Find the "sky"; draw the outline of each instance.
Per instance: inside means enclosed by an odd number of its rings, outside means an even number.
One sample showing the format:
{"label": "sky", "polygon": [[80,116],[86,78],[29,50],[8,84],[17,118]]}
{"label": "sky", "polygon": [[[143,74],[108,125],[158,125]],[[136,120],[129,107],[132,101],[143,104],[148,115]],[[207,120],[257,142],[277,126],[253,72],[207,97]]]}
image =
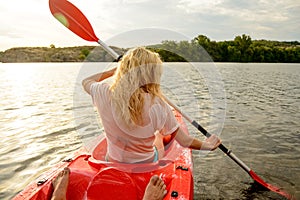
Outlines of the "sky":
{"label": "sky", "polygon": [[[156,38],[152,42],[159,42],[167,39],[176,40],[176,35],[173,39],[171,34],[183,36],[177,40],[185,39],[190,40],[199,35],[205,35],[212,40],[218,41],[229,40],[233,40],[236,36],[244,34],[249,35],[253,39],[260,39],[284,41],[300,41],[300,0],[196,0],[69,0],[75,5],[86,15],[92,25],[97,36],[103,41],[113,45],[118,45],[117,39],[122,38],[123,42],[126,38],[118,36],[125,35],[138,38],[147,41],[147,38]],[[49,9],[48,0],[0,0],[0,18],[1,22],[0,31],[0,51],[15,47],[41,46],[48,47],[53,44],[57,47],[89,45],[97,45],[84,40],[79,37],[60,24],[52,15]]]}

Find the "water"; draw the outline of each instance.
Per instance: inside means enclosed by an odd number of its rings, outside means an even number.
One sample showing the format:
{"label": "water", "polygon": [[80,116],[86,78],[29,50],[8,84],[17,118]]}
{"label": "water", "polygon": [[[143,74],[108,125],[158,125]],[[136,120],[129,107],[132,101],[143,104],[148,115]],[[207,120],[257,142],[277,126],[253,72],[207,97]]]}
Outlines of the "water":
{"label": "water", "polygon": [[[194,63],[190,65],[172,63],[165,67],[162,85],[165,93],[191,117],[196,120],[212,133],[221,134],[224,145],[230,149],[262,178],[270,183],[283,188],[300,200],[300,112],[300,64],[255,64],[219,63],[214,66],[207,63]],[[97,122],[89,97],[81,91],[80,80],[83,76],[107,68],[107,63],[87,64],[82,68],[82,63],[29,63],[27,64],[0,64],[0,92],[1,96],[0,107],[0,139],[2,143],[0,150],[0,199],[10,199],[28,184],[54,165],[82,146],[82,140],[86,146],[90,138],[102,131]],[[217,150],[209,154],[194,152],[194,169],[195,199],[280,199],[281,197],[271,192],[257,187],[247,173],[221,152]],[[189,127],[191,134],[203,138],[193,127]]]}
{"label": "water", "polygon": [[[299,186],[300,180],[300,126],[299,122],[300,116],[300,65],[280,64],[217,64],[220,70],[225,84],[227,100],[226,115],[226,119],[223,131],[221,136],[225,144],[232,149],[235,154],[247,164],[260,176],[268,182],[281,187],[298,198],[299,200],[300,196]],[[197,161],[195,169],[196,173],[195,177],[196,185],[196,199],[217,199],[221,198],[226,199],[278,199],[280,197],[271,192],[267,191],[256,190],[247,174],[228,158],[217,153],[215,157],[207,158],[205,162]]]}

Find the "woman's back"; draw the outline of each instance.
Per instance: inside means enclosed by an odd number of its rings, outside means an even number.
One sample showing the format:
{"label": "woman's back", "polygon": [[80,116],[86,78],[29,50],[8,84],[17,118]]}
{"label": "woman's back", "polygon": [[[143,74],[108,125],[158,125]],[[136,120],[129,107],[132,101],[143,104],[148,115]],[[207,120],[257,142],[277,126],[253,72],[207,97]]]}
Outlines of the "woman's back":
{"label": "woman's back", "polygon": [[113,105],[111,98],[112,93],[109,88],[109,85],[105,83],[94,83],[91,87],[91,95],[95,106],[97,107],[108,142],[108,157],[115,161],[128,163],[149,162],[154,156],[153,143],[155,139],[155,133],[159,132],[165,135],[172,134],[179,126],[169,106],[163,101],[157,97],[153,99],[150,94],[144,93],[143,96],[144,102],[142,112],[142,124],[128,126],[122,118],[119,112]]}

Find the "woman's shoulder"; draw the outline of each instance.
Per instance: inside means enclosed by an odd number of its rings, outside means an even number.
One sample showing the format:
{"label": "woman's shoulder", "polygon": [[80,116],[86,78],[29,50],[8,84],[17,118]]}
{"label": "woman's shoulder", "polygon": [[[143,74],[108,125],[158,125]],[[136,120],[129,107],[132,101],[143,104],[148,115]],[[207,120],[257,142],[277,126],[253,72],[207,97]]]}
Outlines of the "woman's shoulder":
{"label": "woman's shoulder", "polygon": [[150,109],[150,110],[154,108],[154,107],[159,110],[162,111],[164,111],[165,108],[169,106],[168,105],[162,98],[158,96],[154,96],[154,97],[149,94],[145,94],[144,99],[145,99],[145,103],[144,105]]}
{"label": "woman's shoulder", "polygon": [[108,83],[104,82],[96,82],[91,85],[91,89],[98,90],[98,91],[101,90],[109,90],[110,86]]}
{"label": "woman's shoulder", "polygon": [[154,96],[148,93],[144,93],[144,98],[145,102],[151,102],[151,104],[159,104],[164,101],[159,97],[158,96]]}
{"label": "woman's shoulder", "polygon": [[102,82],[96,82],[91,85],[91,92],[92,96],[110,96],[111,91],[110,90],[110,85],[108,83]]}

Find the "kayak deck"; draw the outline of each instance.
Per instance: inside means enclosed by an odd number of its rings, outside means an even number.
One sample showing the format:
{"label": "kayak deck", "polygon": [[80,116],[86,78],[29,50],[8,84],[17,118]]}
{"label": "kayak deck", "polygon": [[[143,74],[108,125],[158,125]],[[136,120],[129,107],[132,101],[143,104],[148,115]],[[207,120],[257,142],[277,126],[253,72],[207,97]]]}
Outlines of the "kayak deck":
{"label": "kayak deck", "polygon": [[[110,199],[121,200],[127,199],[134,200],[142,199],[144,194],[145,189],[150,179],[153,175],[157,175],[163,179],[167,187],[168,192],[164,199],[182,199],[193,200],[193,172],[192,153],[190,149],[181,147],[176,141],[172,141],[166,146],[165,153],[165,157],[155,163],[130,164],[106,162],[104,158],[106,154],[106,140],[103,138],[96,147],[93,154],[89,154],[82,149],[75,153],[72,158],[58,164],[53,168],[41,176],[38,180],[33,182],[12,199],[15,200],[25,199],[32,200],[46,200],[50,199],[53,190],[52,181],[64,167],[69,167],[71,172],[70,175],[67,196],[67,200],[80,200],[85,199],[92,200],[97,199],[106,200]],[[183,130],[188,134],[187,128],[180,115],[177,112],[175,115]]]}

